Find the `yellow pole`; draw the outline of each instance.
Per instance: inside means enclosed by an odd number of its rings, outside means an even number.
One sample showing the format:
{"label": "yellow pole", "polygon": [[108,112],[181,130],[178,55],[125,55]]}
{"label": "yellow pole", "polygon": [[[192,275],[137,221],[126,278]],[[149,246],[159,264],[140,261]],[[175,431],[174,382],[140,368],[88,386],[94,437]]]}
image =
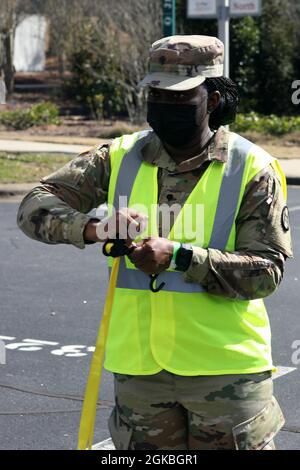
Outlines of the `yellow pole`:
{"label": "yellow pole", "polygon": [[106,342],[111,314],[115,289],[119,267],[120,259],[119,257],[114,259],[109,284],[104,309],[102,318],[97,337],[95,349],[91,362],[82,410],[78,439],[78,450],[91,450],[93,441],[95,423],[97,407],[97,402],[99,394]]}

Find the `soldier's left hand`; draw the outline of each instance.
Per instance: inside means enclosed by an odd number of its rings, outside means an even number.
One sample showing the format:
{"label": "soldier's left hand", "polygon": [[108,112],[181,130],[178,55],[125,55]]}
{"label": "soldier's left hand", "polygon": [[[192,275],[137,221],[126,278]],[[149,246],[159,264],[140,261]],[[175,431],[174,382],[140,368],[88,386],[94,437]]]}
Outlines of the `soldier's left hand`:
{"label": "soldier's left hand", "polygon": [[157,274],[163,271],[169,267],[173,253],[173,242],[165,238],[159,237],[151,237],[145,239],[137,244],[136,248],[129,256],[129,258],[136,268],[140,269],[147,274]]}

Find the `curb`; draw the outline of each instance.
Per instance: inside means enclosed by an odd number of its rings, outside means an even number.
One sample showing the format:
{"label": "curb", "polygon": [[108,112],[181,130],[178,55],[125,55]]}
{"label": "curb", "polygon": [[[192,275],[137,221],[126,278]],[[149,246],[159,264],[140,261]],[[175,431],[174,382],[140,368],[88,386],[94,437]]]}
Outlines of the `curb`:
{"label": "curb", "polygon": [[300,185],[300,177],[294,177],[290,176],[292,177],[286,177],[287,185]]}
{"label": "curb", "polygon": [[7,198],[17,196],[24,196],[35,187],[39,185],[41,183],[37,182],[33,182],[35,183],[9,184],[0,184],[0,198]]}
{"label": "curb", "polygon": [[8,190],[1,190],[0,188],[0,199],[3,198],[5,198],[17,196],[24,196],[30,191],[18,190],[12,190],[14,189]]}

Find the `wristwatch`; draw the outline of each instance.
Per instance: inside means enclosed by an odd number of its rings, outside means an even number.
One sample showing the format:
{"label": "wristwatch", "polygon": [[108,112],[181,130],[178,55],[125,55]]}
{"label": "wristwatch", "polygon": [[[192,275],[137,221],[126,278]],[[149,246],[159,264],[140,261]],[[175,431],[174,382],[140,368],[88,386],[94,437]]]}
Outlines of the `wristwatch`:
{"label": "wristwatch", "polygon": [[176,257],[175,263],[176,265],[175,269],[179,271],[186,271],[188,268],[191,262],[193,254],[193,250],[191,245],[181,243],[181,245],[177,252]]}

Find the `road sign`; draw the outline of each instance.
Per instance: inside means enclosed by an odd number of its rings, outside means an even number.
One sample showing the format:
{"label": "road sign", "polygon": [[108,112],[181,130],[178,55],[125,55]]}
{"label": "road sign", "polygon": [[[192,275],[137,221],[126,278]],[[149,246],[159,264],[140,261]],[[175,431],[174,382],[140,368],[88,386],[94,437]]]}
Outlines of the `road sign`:
{"label": "road sign", "polygon": [[217,1],[215,0],[188,0],[187,7],[187,17],[190,18],[216,18],[217,16]]}
{"label": "road sign", "polygon": [[259,16],[261,13],[261,0],[231,0],[230,3],[230,17],[249,16]]}
{"label": "road sign", "polygon": [[[218,10],[222,5],[222,0],[188,0],[187,7],[187,18],[218,18]],[[253,16],[257,16],[261,14],[261,0],[229,0],[230,12],[230,16],[232,17]]]}
{"label": "road sign", "polygon": [[170,36],[175,34],[176,26],[176,15],[175,17],[176,7],[175,8],[176,1],[174,0],[163,0],[163,33],[164,37]]}

